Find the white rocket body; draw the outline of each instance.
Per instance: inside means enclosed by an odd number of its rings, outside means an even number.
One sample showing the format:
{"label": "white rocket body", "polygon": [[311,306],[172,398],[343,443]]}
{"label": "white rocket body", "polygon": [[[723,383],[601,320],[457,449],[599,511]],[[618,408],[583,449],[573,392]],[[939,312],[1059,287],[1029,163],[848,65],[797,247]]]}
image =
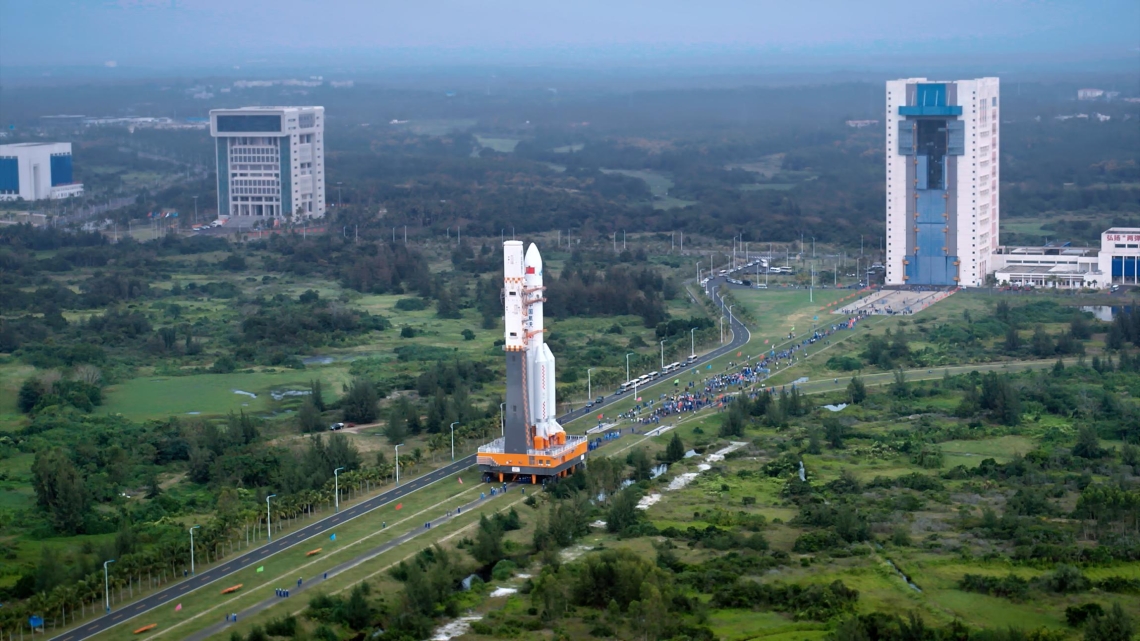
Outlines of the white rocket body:
{"label": "white rocket body", "polygon": [[555,358],[543,338],[544,323],[542,300],[544,296],[542,258],[536,246],[532,243],[527,250],[523,261],[524,271],[524,291],[530,304],[525,305],[526,321],[527,390],[531,421],[535,428],[535,435],[550,444],[564,441],[564,437],[557,437],[565,432],[556,420]]}
{"label": "white rocket body", "polygon": [[523,351],[526,345],[526,329],[524,325],[524,316],[526,312],[523,302],[524,292],[524,262],[522,242],[513,240],[504,242],[504,310],[505,330],[504,335],[506,351]]}

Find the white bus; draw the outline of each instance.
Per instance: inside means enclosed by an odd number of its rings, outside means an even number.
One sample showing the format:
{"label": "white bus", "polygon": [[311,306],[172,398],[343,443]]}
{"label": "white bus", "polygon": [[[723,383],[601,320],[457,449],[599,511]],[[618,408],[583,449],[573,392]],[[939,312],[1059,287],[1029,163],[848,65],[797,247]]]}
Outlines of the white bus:
{"label": "white bus", "polygon": [[668,374],[677,370],[681,368],[681,362],[674,362],[667,365],[665,365],[662,371],[664,374]]}

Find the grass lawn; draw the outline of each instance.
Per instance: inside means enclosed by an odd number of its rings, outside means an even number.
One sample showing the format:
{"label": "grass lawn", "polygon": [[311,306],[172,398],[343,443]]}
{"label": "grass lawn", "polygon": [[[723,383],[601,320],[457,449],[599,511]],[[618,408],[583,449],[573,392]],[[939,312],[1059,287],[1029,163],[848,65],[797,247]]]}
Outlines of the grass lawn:
{"label": "grass lawn", "polygon": [[[96,411],[107,413],[119,413],[134,420],[157,419],[175,415],[217,415],[242,411],[260,414],[274,410],[270,391],[308,388],[309,381],[319,377],[330,399],[338,395],[343,383],[348,382],[347,368],[342,365],[324,367],[317,369],[262,371],[247,373],[237,372],[229,374],[204,374],[185,376],[144,376],[106,387],[104,405]],[[256,394],[255,399],[237,390]]]}

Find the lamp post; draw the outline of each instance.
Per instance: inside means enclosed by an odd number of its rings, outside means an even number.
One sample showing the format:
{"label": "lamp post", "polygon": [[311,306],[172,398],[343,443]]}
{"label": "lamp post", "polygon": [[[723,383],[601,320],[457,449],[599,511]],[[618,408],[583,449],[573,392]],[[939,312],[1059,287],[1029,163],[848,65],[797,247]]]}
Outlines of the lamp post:
{"label": "lamp post", "polygon": [[112,559],[104,562],[103,566],[104,570],[105,588],[105,608],[106,612],[110,612],[109,595],[109,584],[108,565],[116,561]]}
{"label": "lamp post", "polygon": [[812,258],[814,259],[816,256],[815,246],[815,242],[816,240],[814,236],[812,236],[813,248]]}
{"label": "lamp post", "polygon": [[396,444],[395,447],[395,482],[398,487],[399,484],[399,472],[398,453],[398,449],[402,444]]}
{"label": "lamp post", "polygon": [[697,268],[698,275],[697,282],[699,286],[701,279],[701,268],[700,270],[701,261],[698,261],[694,264]]}
{"label": "lamp post", "polygon": [[458,422],[452,422],[450,426],[451,440],[451,456],[453,462],[455,459],[454,430],[454,426],[460,423]]}
{"label": "lamp post", "polygon": [[732,314],[732,310],[735,305],[735,304],[728,306],[728,311],[730,322],[730,328],[731,330],[731,326],[734,321],[733,315]]}
{"label": "lamp post", "polygon": [[592,384],[591,373],[594,368],[588,368],[587,372],[588,376],[588,400],[593,400],[592,391]]}
{"label": "lamp post", "polygon": [[342,182],[338,180],[337,184],[338,192],[338,209],[341,208],[342,204],[341,190]]}
{"label": "lamp post", "polygon": [[691,339],[691,354],[690,358],[695,360],[695,332],[696,328],[695,327],[690,329]]}
{"label": "lamp post", "polygon": [[200,527],[198,524],[189,528],[190,542],[191,571],[191,575],[195,575],[195,558],[194,537],[193,533],[195,529],[199,529]]}
{"label": "lamp post", "polygon": [[343,466],[338,468],[334,469],[334,513],[339,513],[339,472],[345,469]]}
{"label": "lamp post", "polygon": [[505,438],[505,403],[500,403],[500,416],[501,432],[501,436]]}
{"label": "lamp post", "polygon": [[661,340],[660,343],[660,365],[662,372],[664,369],[664,354],[663,347],[666,340]]}
{"label": "lamp post", "polygon": [[192,196],[192,198],[194,202],[194,214],[193,223],[195,223],[196,225],[198,213],[197,204],[198,196]]}
{"label": "lamp post", "polygon": [[267,542],[271,542],[271,519],[270,500],[276,496],[276,494],[272,494],[267,496],[266,500],[267,506]]}
{"label": "lamp post", "polygon": [[722,343],[723,345],[724,339],[724,332],[723,325],[724,317],[723,315],[719,317],[720,329],[720,343]]}
{"label": "lamp post", "polygon": [[629,357],[635,353],[628,353],[625,358],[626,358],[626,363],[627,383],[628,383],[630,379],[629,362]]}

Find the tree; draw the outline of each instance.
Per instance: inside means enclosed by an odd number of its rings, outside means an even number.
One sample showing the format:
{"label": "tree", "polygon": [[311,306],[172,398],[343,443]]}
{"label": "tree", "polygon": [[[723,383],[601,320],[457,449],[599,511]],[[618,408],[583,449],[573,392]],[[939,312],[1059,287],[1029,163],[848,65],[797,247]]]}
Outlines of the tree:
{"label": "tree", "polygon": [[837,418],[831,417],[826,417],[823,422],[825,437],[832,449],[844,449],[843,439],[846,431],[845,427]]}
{"label": "tree", "polygon": [[385,431],[385,436],[390,443],[394,445],[403,443],[408,435],[407,420],[407,413],[411,410],[411,406],[405,397],[402,397],[390,408],[387,425]]}
{"label": "tree", "polygon": [[905,374],[901,368],[897,368],[894,374],[894,378],[891,389],[893,395],[899,398],[905,398],[910,395],[906,379]]}
{"label": "tree", "polygon": [[460,333],[465,341],[469,341],[474,340],[476,336],[474,332],[470,329],[465,329]]}
{"label": "tree", "polygon": [[348,422],[361,423],[370,423],[376,420],[377,414],[377,403],[379,399],[375,386],[369,380],[357,377],[353,380],[342,402],[344,420]]}
{"label": "tree", "polygon": [[75,534],[80,532],[89,509],[89,498],[85,479],[63,449],[57,448],[38,452],[32,467],[33,483],[38,505],[47,512],[54,527],[58,532],[66,534]]}
{"label": "tree", "polygon": [[40,401],[41,397],[47,393],[46,387],[40,379],[35,377],[32,377],[25,380],[19,389],[17,403],[18,407],[21,412],[26,414],[32,412]]}
{"label": "tree", "polygon": [[497,520],[488,519],[484,513],[480,519],[475,539],[469,550],[473,558],[485,566],[491,566],[504,558],[503,540],[504,532]]}
{"label": "tree", "polygon": [[847,394],[851,403],[856,404],[861,404],[866,397],[866,389],[864,384],[858,376],[854,376],[850,381],[847,387]]}
{"label": "tree", "polygon": [[636,491],[631,487],[619,492],[614,498],[607,516],[607,531],[615,533],[620,532],[629,526],[636,524],[639,518],[639,511],[636,506],[639,499]]}
{"label": "tree", "polygon": [[1032,339],[1032,349],[1034,354],[1040,358],[1046,358],[1053,355],[1057,351],[1052,338],[1047,334],[1042,326],[1039,325],[1035,327]]}
{"label": "tree", "polygon": [[311,396],[303,401],[298,414],[299,425],[301,433],[311,433],[321,431],[323,425],[320,412]]}
{"label": "tree", "polygon": [[1072,450],[1072,455],[1090,459],[1097,459],[1101,458],[1107,454],[1106,450],[1099,445],[1099,438],[1096,429],[1093,425],[1085,425],[1080,428],[1078,434],[1076,442]]}
{"label": "tree", "polygon": [[1092,616],[1086,624],[1084,640],[1089,641],[1131,641],[1135,633],[1135,626],[1130,616],[1126,614],[1119,603],[1114,603],[1109,613],[1103,616]]}
{"label": "tree", "polygon": [[327,408],[323,397],[322,388],[322,384],[319,379],[315,379],[310,382],[310,398],[318,411],[323,413]]}
{"label": "tree", "polygon": [[672,439],[669,442],[665,451],[665,456],[664,460],[669,463],[673,463],[682,460],[684,457],[685,451],[683,443],[678,433],[674,432]]}

